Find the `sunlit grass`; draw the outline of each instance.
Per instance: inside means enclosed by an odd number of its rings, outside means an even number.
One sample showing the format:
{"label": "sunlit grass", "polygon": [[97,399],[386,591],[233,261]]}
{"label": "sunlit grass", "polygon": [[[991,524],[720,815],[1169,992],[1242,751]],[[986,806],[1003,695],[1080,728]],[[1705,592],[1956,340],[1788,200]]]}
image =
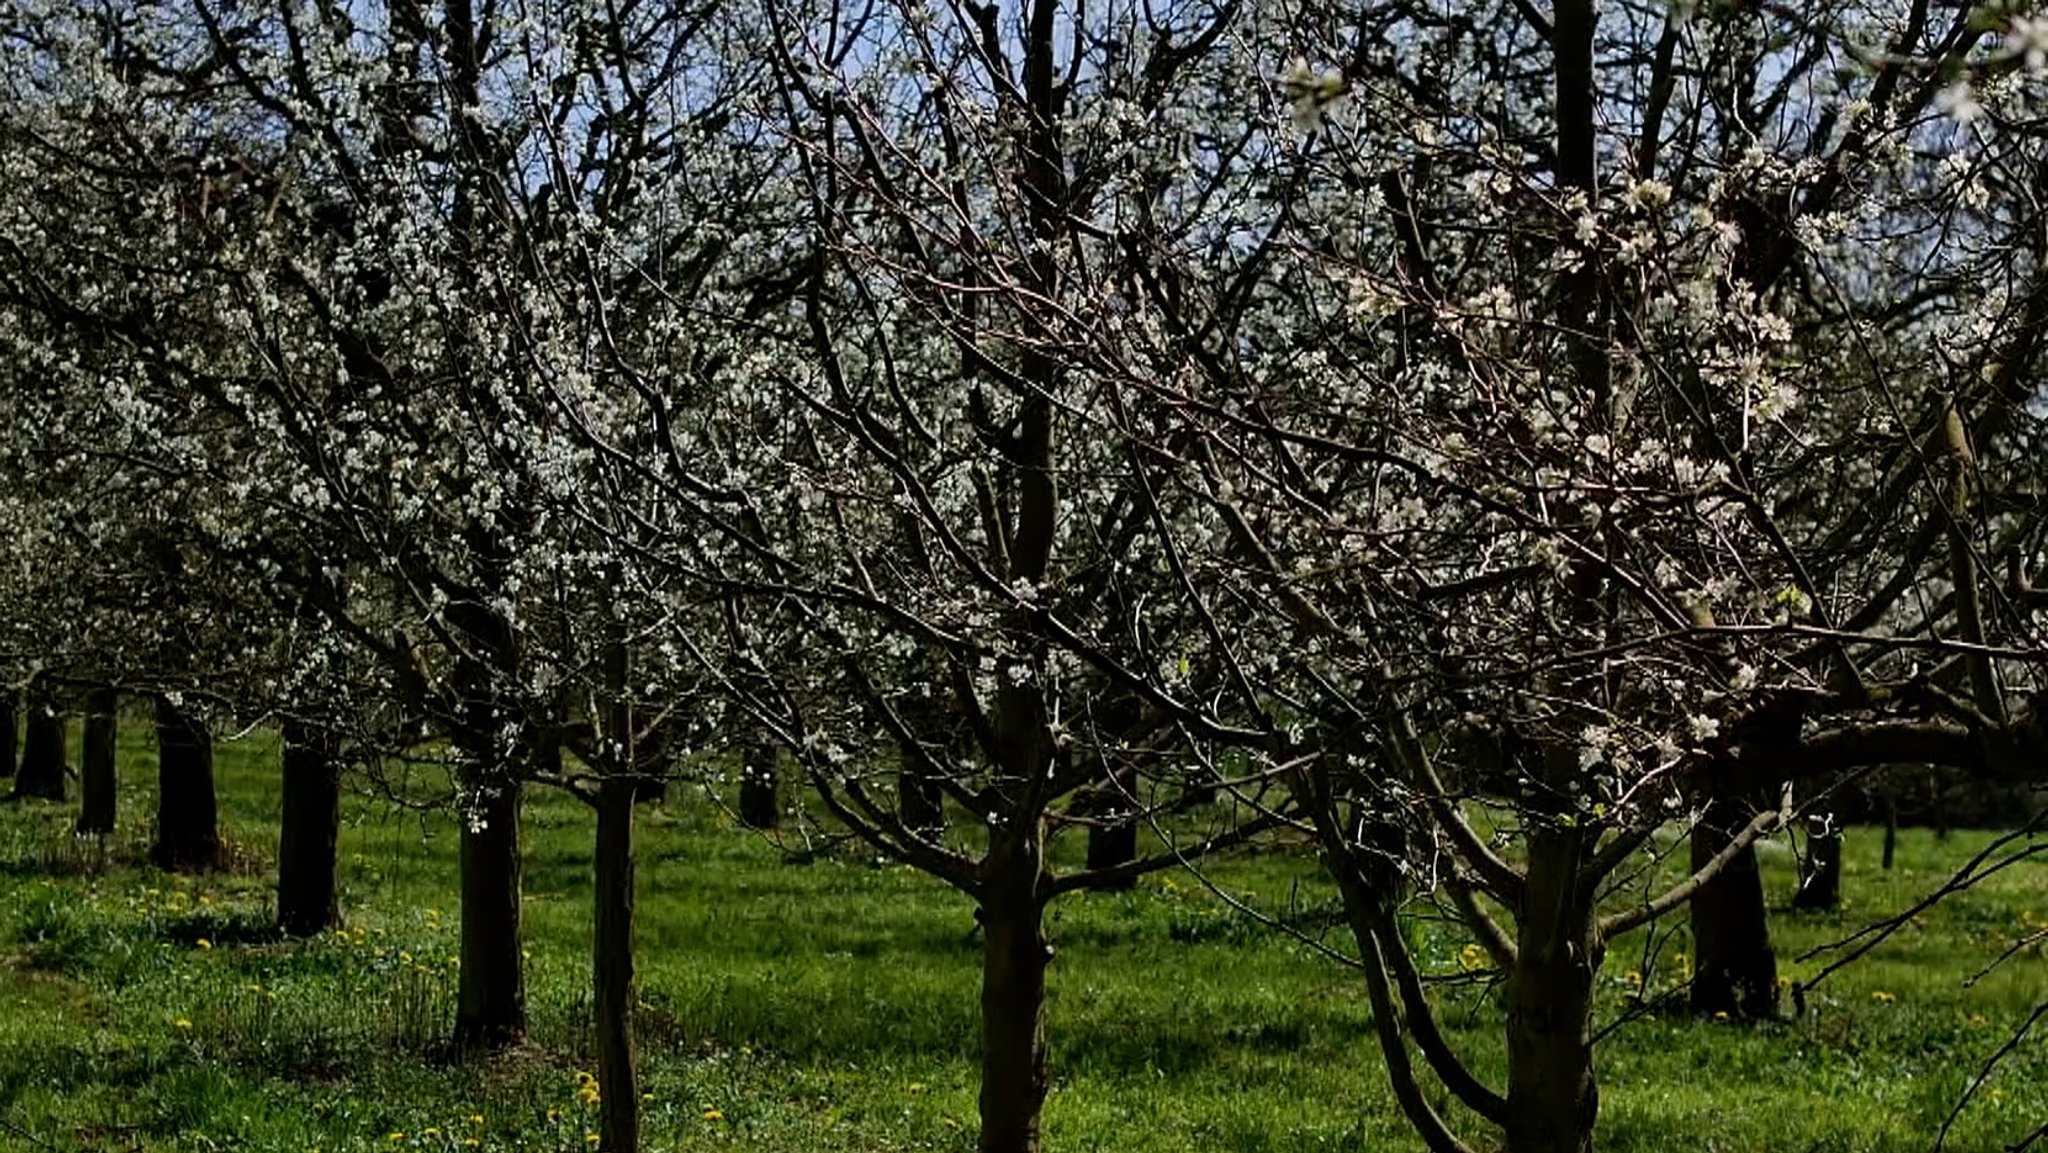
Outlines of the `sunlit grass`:
{"label": "sunlit grass", "polygon": [[[452,1008],[456,921],[453,823],[364,794],[349,799],[341,850],[348,928],[314,942],[282,942],[269,933],[266,865],[276,812],[275,748],[259,738],[221,748],[223,823],[240,856],[237,869],[187,882],[140,867],[154,772],[144,731],[125,735],[122,830],[105,850],[69,844],[67,812],[31,804],[0,812],[0,1149],[204,1150],[583,1149],[595,1116],[577,1075],[590,1069],[587,1015],[588,813],[565,796],[532,794],[526,909],[534,1044],[492,1064],[452,1064],[440,1045]],[[640,952],[649,1149],[966,1150],[973,1147],[976,936],[967,902],[921,875],[859,853],[790,858],[698,797],[684,796],[643,820]],[[1050,1149],[1109,1151],[1415,1149],[1386,1092],[1358,981],[1308,946],[1242,919],[1185,874],[1163,874],[1128,893],[1071,897],[1054,906],[1049,1026],[1056,1080],[1046,1119]],[[1653,1014],[1622,1027],[1601,1051],[1603,1149],[1923,1150],[1981,1062],[2042,997],[2042,958],[2031,950],[1970,988],[1961,982],[2048,912],[2039,866],[2026,865],[1956,898],[1814,993],[1804,1018],[1755,1028]],[[1877,833],[1858,829],[1849,840],[1843,913],[1772,915],[1784,973],[1804,979],[1817,965],[1791,959],[1936,886],[1985,836],[1904,831],[1895,870],[1877,870]],[[2048,1061],[2024,1045],[1957,1124],[1952,1149],[1995,1149],[2048,1117]],[[1216,868],[1212,879],[1341,949],[1312,860],[1270,851]],[[1478,981],[1441,989],[1439,1013],[1484,1078],[1501,1081],[1500,1016],[1491,990]],[[1617,943],[1603,976],[1603,1019],[1679,979],[1688,945],[1679,932],[1644,973],[1636,942]],[[1434,972],[1458,973],[1461,938],[1421,923],[1412,932]],[[1764,854],[1774,904],[1791,892],[1790,854],[1775,845]]]}

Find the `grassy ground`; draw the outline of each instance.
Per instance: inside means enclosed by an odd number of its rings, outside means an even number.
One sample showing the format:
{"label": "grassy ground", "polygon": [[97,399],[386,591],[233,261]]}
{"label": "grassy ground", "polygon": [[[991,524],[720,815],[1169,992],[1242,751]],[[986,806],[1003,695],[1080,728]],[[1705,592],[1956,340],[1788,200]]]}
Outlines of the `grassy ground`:
{"label": "grassy ground", "polygon": [[[589,1045],[585,1013],[589,819],[573,800],[536,794],[530,815],[527,920],[534,1045],[491,1065],[447,1064],[436,1046],[452,1013],[455,836],[448,820],[363,796],[348,801],[342,848],[349,930],[312,944],[274,942],[266,933],[275,748],[257,739],[221,749],[223,818],[238,868],[189,882],[134,865],[150,813],[150,751],[141,732],[124,736],[123,825],[108,868],[67,836],[69,812],[33,804],[0,810],[0,1150],[582,1150],[595,1119],[575,1094]],[[976,944],[966,903],[922,876],[851,855],[794,863],[696,798],[650,813],[643,838],[642,1023],[650,1150],[971,1150],[973,1142]],[[1056,1079],[1046,1115],[1049,1148],[1065,1151],[1415,1149],[1385,1087],[1359,985],[1340,965],[1228,911],[1188,875],[1161,875],[1128,894],[1075,897],[1055,906],[1049,1025]],[[2042,997],[2042,957],[2032,949],[1972,986],[1962,981],[2047,914],[2040,867],[2029,863],[1943,905],[1864,962],[1829,980],[1798,1021],[1754,1028],[1654,1014],[1621,1026],[1602,1048],[1602,1148],[1613,1150],[1923,1151],[1977,1068]],[[1932,887],[1987,838],[1903,833],[1897,869],[1878,871],[1876,833],[1858,830],[1849,839],[1843,914],[1773,914],[1781,958],[1829,940]],[[2048,1059],[2024,1045],[1956,1125],[1950,1149],[1997,1149],[2048,1118]],[[1267,908],[1315,910],[1328,899],[1309,861],[1276,852],[1218,868],[1215,879]],[[1490,1081],[1500,1082],[1499,1012],[1478,981],[1445,987],[1440,1003],[1448,1029]],[[1640,938],[1617,944],[1603,978],[1610,1021],[1638,983],[1662,989],[1683,977],[1683,933],[1664,942],[1646,977]],[[1422,923],[1413,932],[1435,972],[1458,973],[1461,940]],[[1791,889],[1789,851],[1767,845],[1768,883],[1780,901]]]}

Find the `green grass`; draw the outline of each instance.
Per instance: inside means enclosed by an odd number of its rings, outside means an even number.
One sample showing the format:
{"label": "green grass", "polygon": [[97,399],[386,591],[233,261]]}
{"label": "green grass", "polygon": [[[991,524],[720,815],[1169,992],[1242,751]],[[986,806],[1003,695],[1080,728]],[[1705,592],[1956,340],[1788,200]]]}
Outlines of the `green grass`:
{"label": "green grass", "polygon": [[[0,1150],[342,1150],[445,1148],[580,1150],[594,1120],[575,1100],[575,1071],[587,1067],[588,815],[571,799],[536,791],[529,810],[526,908],[533,1045],[495,1063],[450,1064],[440,1049],[453,998],[455,836],[449,820],[363,795],[348,800],[341,850],[349,931],[314,943],[277,942],[267,931],[268,868],[276,805],[275,748],[258,738],[220,749],[222,817],[237,867],[186,883],[133,863],[146,836],[153,766],[145,732],[124,734],[122,826],[107,869],[68,837],[69,811],[35,804],[0,809]],[[967,903],[925,877],[851,853],[795,863],[759,838],[730,828],[703,798],[682,798],[643,821],[640,943],[643,1059],[649,1150],[971,1150],[974,1141],[976,944]],[[1160,875],[1131,893],[1068,898],[1053,908],[1049,1020],[1055,1083],[1045,1116],[1051,1150],[1416,1150],[1386,1088],[1358,981],[1309,947],[1232,914],[1188,875]],[[1602,1148],[1613,1150],[1923,1150],[1977,1067],[2041,996],[2042,956],[2030,950],[1972,987],[1961,982],[2048,911],[2039,866],[2026,864],[1950,901],[1817,992],[1802,1020],[1753,1028],[1656,1014],[1625,1024],[1601,1050]],[[1897,869],[1878,871],[1876,833],[1858,829],[1849,840],[1842,914],[1773,913],[1781,959],[1833,938],[1931,888],[1987,837],[1903,832]],[[2048,1061],[2025,1045],[1959,1122],[1951,1149],[1996,1149],[2048,1117]],[[1305,856],[1271,851],[1217,868],[1215,880],[1318,931],[1329,894]],[[1447,1029],[1486,1080],[1501,1082],[1500,1016],[1489,988],[1447,986],[1438,1001]],[[1622,1009],[1642,949],[1633,939],[1616,944],[1603,977],[1603,1021]],[[1412,931],[1434,972],[1456,973],[1461,939],[1421,922]],[[1789,853],[1767,845],[1768,882],[1778,903],[1791,891]],[[1683,936],[1663,947],[1650,988],[1677,980]]]}

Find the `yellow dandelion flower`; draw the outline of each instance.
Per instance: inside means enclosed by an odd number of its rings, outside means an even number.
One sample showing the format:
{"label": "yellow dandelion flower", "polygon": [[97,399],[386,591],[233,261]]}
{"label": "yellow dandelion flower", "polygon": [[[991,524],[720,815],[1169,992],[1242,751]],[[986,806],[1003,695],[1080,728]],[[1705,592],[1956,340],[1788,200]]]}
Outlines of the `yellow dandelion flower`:
{"label": "yellow dandelion flower", "polygon": [[387,1135],[387,1140],[392,1143],[398,1143],[404,1141],[406,1137],[405,1133],[401,1131],[393,1131]]}
{"label": "yellow dandelion flower", "polygon": [[584,1141],[586,1145],[594,1148],[598,1145],[601,1139],[599,1134],[594,1132],[587,1132],[584,1137]]}
{"label": "yellow dandelion flower", "polygon": [[184,1029],[188,1029],[192,1027],[191,1021],[187,1017],[180,1016],[175,1019],[173,1023],[175,1028]]}
{"label": "yellow dandelion flower", "polygon": [[561,1110],[557,1109],[549,1109],[546,1116],[549,1123],[557,1123],[561,1120],[563,1115]]}
{"label": "yellow dandelion flower", "polygon": [[486,1124],[486,1118],[481,1114],[472,1114],[468,1119],[470,1124],[480,1126]]}
{"label": "yellow dandelion flower", "polygon": [[1712,1016],[1713,1020],[1723,1022],[1730,1020],[1730,1014],[1726,1011],[1716,1011]]}
{"label": "yellow dandelion flower", "polygon": [[1981,1027],[1987,1024],[1987,1019],[1982,1013],[1972,1013],[1968,1018],[1968,1024],[1974,1027]]}
{"label": "yellow dandelion flower", "polygon": [[442,1132],[438,1127],[430,1127],[422,1131],[422,1137],[432,1139],[440,1137]]}
{"label": "yellow dandelion flower", "polygon": [[713,1108],[705,1108],[702,1112],[702,1119],[708,1122],[718,1122],[724,1120],[724,1115],[720,1110]]}
{"label": "yellow dandelion flower", "polygon": [[1896,1002],[1897,996],[1891,992],[1879,990],[1881,991],[1874,991],[1871,996],[1873,1001],[1887,1004]]}
{"label": "yellow dandelion flower", "polygon": [[205,951],[210,950],[213,948],[211,941],[205,938],[199,938],[196,942],[196,947],[200,950]]}

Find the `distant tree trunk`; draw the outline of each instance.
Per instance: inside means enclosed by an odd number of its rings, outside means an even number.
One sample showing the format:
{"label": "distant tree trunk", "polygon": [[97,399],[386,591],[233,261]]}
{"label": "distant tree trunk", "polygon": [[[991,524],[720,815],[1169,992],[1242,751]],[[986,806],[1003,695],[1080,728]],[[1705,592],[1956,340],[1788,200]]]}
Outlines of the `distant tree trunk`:
{"label": "distant tree trunk", "polygon": [[66,798],[66,736],[64,718],[47,704],[31,703],[27,710],[25,740],[12,794],[16,798],[33,798],[61,801]]}
{"label": "distant tree trunk", "polygon": [[81,748],[81,811],[74,830],[81,835],[106,835],[115,831],[117,816],[117,771],[118,695],[113,688],[104,687],[93,690],[87,697]]}
{"label": "distant tree trunk", "polygon": [[[1691,902],[1690,915],[1695,951],[1695,969],[1690,992],[1691,1009],[1702,1016],[1723,1013],[1738,1019],[1765,1019],[1776,1015],[1778,994],[1774,951],[1771,945],[1762,882],[1755,852],[1751,845],[1702,887]],[[1750,820],[1746,807],[1726,798],[1710,798],[1690,837],[1691,869],[1701,870],[1729,844]]]}
{"label": "distant tree trunk", "polygon": [[17,695],[11,690],[0,690],[0,777],[12,778],[16,771],[18,730],[17,719]]}
{"label": "distant tree trunk", "polygon": [[283,728],[282,777],[282,807],[278,848],[277,923],[282,932],[295,936],[313,936],[340,922],[337,886],[337,858],[340,793],[340,766],[335,738],[330,731],[303,722],[287,721]]}
{"label": "distant tree trunk", "polygon": [[607,777],[599,786],[594,864],[594,907],[593,977],[598,1075],[602,1109],[600,1147],[606,1153],[634,1153],[638,1150],[640,1121],[633,1014],[635,995],[634,919],[635,911],[634,783],[629,778]]}
{"label": "distant tree trunk", "polygon": [[743,826],[755,829],[773,829],[779,826],[778,777],[779,748],[763,736],[748,743],[744,755],[738,798],[738,815]]}
{"label": "distant tree trunk", "polygon": [[460,1048],[499,1048],[519,1041],[526,1029],[520,906],[522,861],[519,843],[520,783],[508,773],[501,779],[475,785],[462,816],[459,857],[461,905],[460,961],[455,1043]]}
{"label": "distant tree trunk", "polygon": [[[1132,810],[1135,803],[1129,794],[1136,781],[1128,772],[1117,776],[1115,784],[1099,795],[1098,815],[1100,822],[1089,826],[1086,859],[1086,867],[1091,870],[1112,868],[1129,863],[1137,858],[1139,824]],[[1129,878],[1104,888],[1128,889],[1134,886],[1136,878]]]}
{"label": "distant tree trunk", "polygon": [[1040,1120],[1047,1089],[1047,1067],[1042,1015],[1046,970],[1053,953],[1043,933],[1042,904],[1035,890],[1040,861],[1034,857],[1008,865],[1012,877],[986,894],[977,912],[982,928],[981,1065],[979,1153],[1037,1153],[1040,1145]]}
{"label": "distant tree trunk", "polygon": [[897,797],[898,813],[905,827],[929,836],[937,834],[944,826],[943,794],[937,783],[919,768],[906,766],[897,773]]}
{"label": "distant tree trunk", "polygon": [[1841,858],[1843,843],[1841,830],[1831,814],[1808,817],[1807,855],[1799,887],[1793,899],[1795,908],[1823,910],[1837,908],[1840,902]]}
{"label": "distant tree trunk", "polygon": [[164,870],[186,872],[214,868],[220,863],[212,741],[206,726],[161,696],[155,704],[155,724],[159,756],[159,798],[152,861]]}

